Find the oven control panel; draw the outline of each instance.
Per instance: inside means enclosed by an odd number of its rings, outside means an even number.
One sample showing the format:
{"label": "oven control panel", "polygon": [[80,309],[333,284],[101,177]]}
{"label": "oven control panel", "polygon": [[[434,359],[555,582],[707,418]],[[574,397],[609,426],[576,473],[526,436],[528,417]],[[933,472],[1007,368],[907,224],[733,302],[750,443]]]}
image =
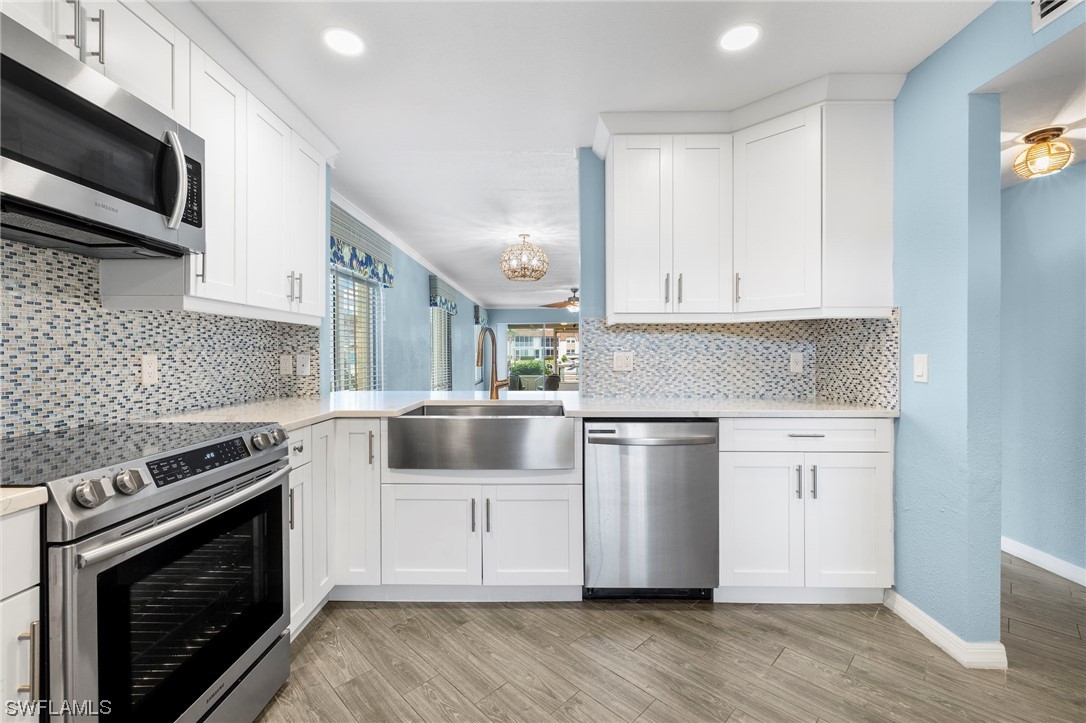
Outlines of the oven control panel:
{"label": "oven control panel", "polygon": [[242,437],[237,437],[179,454],[150,461],[147,466],[153,480],[159,488],[200,474],[224,465],[249,457],[250,453]]}

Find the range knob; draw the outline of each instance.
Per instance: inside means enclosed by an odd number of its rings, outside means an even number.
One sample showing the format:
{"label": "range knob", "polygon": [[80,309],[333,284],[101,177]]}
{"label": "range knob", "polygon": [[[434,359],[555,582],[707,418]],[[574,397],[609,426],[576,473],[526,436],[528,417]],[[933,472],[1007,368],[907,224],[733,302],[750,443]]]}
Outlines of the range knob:
{"label": "range knob", "polygon": [[281,444],[286,441],[287,437],[285,430],[281,427],[277,426],[271,430],[271,436],[273,441],[275,445]]}
{"label": "range knob", "polygon": [[129,469],[119,472],[113,481],[118,491],[126,495],[132,495],[138,492],[148,485],[139,471],[134,469]]}
{"label": "range knob", "polygon": [[258,450],[265,450],[272,446],[272,438],[266,433],[262,432],[256,434],[251,438],[251,442],[254,448]]}
{"label": "range knob", "polygon": [[79,505],[86,508],[95,508],[103,503],[115,494],[111,480],[107,477],[84,480],[75,487],[74,498]]}

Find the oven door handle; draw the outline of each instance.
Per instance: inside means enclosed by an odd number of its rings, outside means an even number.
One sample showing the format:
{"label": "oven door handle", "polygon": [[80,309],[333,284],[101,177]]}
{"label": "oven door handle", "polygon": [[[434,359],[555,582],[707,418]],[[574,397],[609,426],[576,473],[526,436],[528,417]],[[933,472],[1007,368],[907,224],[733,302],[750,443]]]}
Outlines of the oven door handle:
{"label": "oven door handle", "polygon": [[212,518],[263,493],[280,484],[282,479],[290,473],[291,467],[287,466],[258,483],[245,488],[218,501],[150,528],[76,555],[76,566],[81,569],[94,564],[117,556],[167,537]]}

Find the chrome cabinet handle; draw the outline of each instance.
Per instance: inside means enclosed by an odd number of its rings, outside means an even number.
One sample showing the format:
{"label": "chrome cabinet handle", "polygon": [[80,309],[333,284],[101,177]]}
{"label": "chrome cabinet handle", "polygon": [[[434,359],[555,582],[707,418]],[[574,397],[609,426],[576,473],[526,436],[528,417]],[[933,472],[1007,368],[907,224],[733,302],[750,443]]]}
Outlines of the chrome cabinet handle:
{"label": "chrome cabinet handle", "polygon": [[295,520],[294,522],[295,512],[294,500],[295,498],[294,491],[292,488],[289,493],[289,515],[288,513],[289,529],[291,530],[295,529]]}
{"label": "chrome cabinet handle", "polygon": [[368,431],[368,452],[369,464],[373,466],[374,460],[374,434],[372,430]]}
{"label": "chrome cabinet handle", "polygon": [[678,276],[677,285],[677,303],[680,304],[682,303],[683,295],[683,275],[681,272]]}
{"label": "chrome cabinet handle", "polygon": [[485,506],[486,524],[485,528],[488,533],[491,531],[491,501],[488,497],[485,502]]}
{"label": "chrome cabinet handle", "polygon": [[812,499],[817,499],[817,465],[811,465],[812,483]]}
{"label": "chrome cabinet handle", "polygon": [[797,481],[796,491],[796,495],[797,499],[802,499],[802,465],[796,465]]}
{"label": "chrome cabinet handle", "polygon": [[81,48],[81,35],[80,31],[82,23],[81,22],[82,15],[81,0],[65,0],[67,4],[72,5],[74,13],[73,24],[73,34],[66,34],[62,36],[65,39],[73,41],[73,45],[78,49]]}
{"label": "chrome cabinet handle", "polygon": [[206,268],[207,264],[206,259],[206,252],[202,252],[199,254],[201,258],[200,265],[200,271],[196,274],[196,278],[202,283],[206,283],[207,281]]}
{"label": "chrome cabinet handle", "polygon": [[99,10],[97,18],[90,18],[90,21],[98,23],[99,47],[99,51],[89,52],[85,53],[89,56],[97,56],[100,64],[106,65],[105,44],[105,9]]}
{"label": "chrome cabinet handle", "polygon": [[740,292],[740,283],[741,279],[740,275],[737,271],[735,274],[735,302],[739,303],[741,299]]}
{"label": "chrome cabinet handle", "polygon": [[28,659],[29,675],[29,684],[21,684],[17,686],[17,693],[28,693],[30,701],[40,700],[40,667],[39,663],[40,629],[40,621],[36,620],[31,622],[29,631],[19,633],[18,640],[28,640],[30,646]]}
{"label": "chrome cabinet handle", "polygon": [[287,276],[289,284],[288,300],[293,301],[295,300],[295,274],[292,270]]}
{"label": "chrome cabinet handle", "polygon": [[822,433],[789,433],[787,437],[794,438],[824,438],[826,435]]}
{"label": "chrome cabinet handle", "polygon": [[665,304],[670,302],[670,275],[669,273],[665,275]]}
{"label": "chrome cabinet handle", "polygon": [[188,178],[186,160],[181,142],[176,132],[171,130],[166,130],[164,134],[166,143],[172,150],[178,168],[176,176],[178,187],[177,197],[173,208],[166,224],[168,229],[178,229],[181,223],[186,204],[188,191]]}
{"label": "chrome cabinet handle", "polygon": [[472,497],[471,502],[471,532],[475,533],[476,529],[476,499]]}
{"label": "chrome cabinet handle", "polygon": [[299,302],[303,302],[303,274],[299,272],[297,276],[298,291],[296,300]]}

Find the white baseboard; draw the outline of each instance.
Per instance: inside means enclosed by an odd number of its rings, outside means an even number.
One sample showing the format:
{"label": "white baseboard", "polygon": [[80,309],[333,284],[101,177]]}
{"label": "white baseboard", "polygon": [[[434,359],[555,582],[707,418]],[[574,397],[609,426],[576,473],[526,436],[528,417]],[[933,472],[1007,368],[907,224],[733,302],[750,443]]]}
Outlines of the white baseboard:
{"label": "white baseboard", "polygon": [[1014,556],[1080,585],[1086,586],[1086,569],[1060,559],[1047,553],[1006,537],[1001,537],[1001,550]]}
{"label": "white baseboard", "polygon": [[894,590],[886,590],[884,604],[891,610],[965,667],[970,668],[1007,669],[1006,650],[1001,642],[972,643],[965,641],[918,607],[904,598]]}
{"label": "white baseboard", "polygon": [[582,586],[489,586],[397,585],[345,586],[341,585],[333,588],[328,599],[339,601],[437,602],[535,602],[580,601],[582,597]]}
{"label": "white baseboard", "polygon": [[717,603],[809,604],[869,604],[884,602],[884,588],[804,588],[782,587],[717,587],[713,593],[713,601]]}

